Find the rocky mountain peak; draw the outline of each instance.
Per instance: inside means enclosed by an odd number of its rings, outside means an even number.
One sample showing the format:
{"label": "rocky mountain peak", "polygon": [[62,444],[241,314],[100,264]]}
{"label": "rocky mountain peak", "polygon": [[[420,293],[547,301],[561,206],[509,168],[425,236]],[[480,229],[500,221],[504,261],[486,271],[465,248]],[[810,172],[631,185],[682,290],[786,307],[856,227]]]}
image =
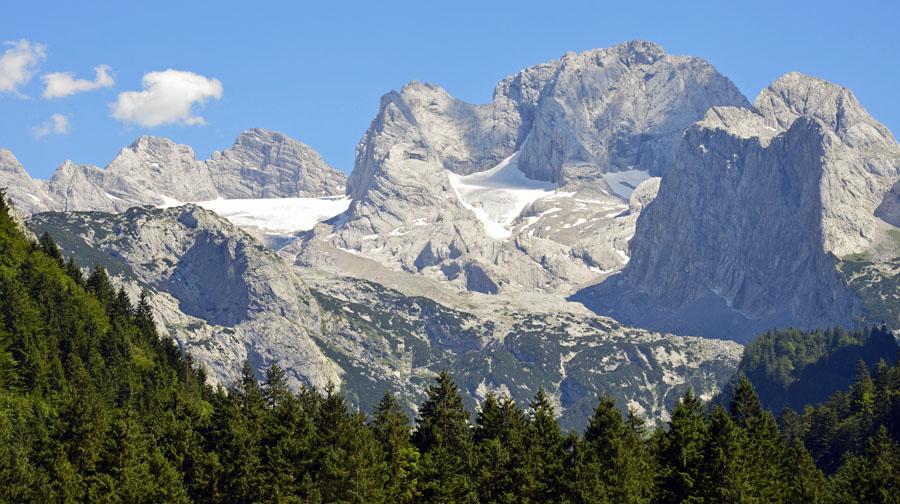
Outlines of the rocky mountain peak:
{"label": "rocky mountain peak", "polygon": [[669,56],[663,47],[656,43],[651,41],[639,40],[631,40],[610,47],[605,49],[594,49],[585,53],[595,57],[598,61],[608,58],[614,57],[629,66],[650,65]]}
{"label": "rocky mountain peak", "polygon": [[119,153],[119,157],[126,157],[132,154],[137,155],[144,159],[152,161],[159,161],[168,160],[174,157],[191,161],[196,161],[196,157],[193,150],[189,145],[179,144],[168,138],[144,135],[136,139]]}
{"label": "rocky mountain peak", "polygon": [[662,174],[670,164],[682,132],[713,106],[749,107],[747,100],[730,80],[718,73],[714,67],[700,58],[668,55],[659,45],[641,41],[631,41],[608,48],[567,55],[560,60],[553,76],[542,90],[540,101],[519,161],[521,170],[533,178],[575,185],[594,184],[597,177],[604,173],[636,169]]}
{"label": "rocky mountain peak", "polygon": [[317,152],[305,144],[278,132],[259,128],[254,128],[240,133],[229,150],[213,153],[209,160],[204,163],[220,196],[224,198],[275,198],[343,195],[347,178],[340,172],[329,166]]}
{"label": "rocky mountain peak", "polygon": [[[614,47],[573,54],[521,70],[497,83],[491,103],[471,104],[455,98],[438,86],[414,81],[382,97],[380,110],[357,147],[355,167],[348,181],[348,194],[355,200],[334,230],[324,230],[322,238],[338,248],[371,257],[398,269],[444,278],[470,290],[493,292],[507,288],[561,289],[622,265],[627,258],[624,249],[638,211],[656,192],[650,184],[636,196],[634,212],[628,213],[630,193],[650,174],[661,174],[670,164],[685,128],[701,118],[710,106],[750,106],[733,84],[702,59],[667,55],[657,44],[634,40]],[[569,220],[550,216],[564,207],[578,213]],[[537,202],[557,190],[569,195],[564,198]],[[567,199],[579,190],[586,203]],[[611,235],[592,239],[602,228]]]}
{"label": "rocky mountain peak", "polygon": [[5,189],[7,199],[11,201],[16,212],[20,214],[25,215],[35,212],[56,209],[54,203],[47,193],[46,188],[43,182],[33,180],[14,154],[8,149],[0,148],[0,189]]}
{"label": "rocky mountain peak", "polygon": [[0,173],[3,173],[15,175],[28,174],[12,151],[4,148],[0,148]]}
{"label": "rocky mountain peak", "polygon": [[220,198],[279,198],[343,196],[346,179],[344,174],[330,167],[312,148],[281,133],[259,128],[241,132],[230,149],[214,153],[209,160],[197,160],[192,148],[164,137],[142,136],[120,150],[117,156],[104,168],[91,165],[80,165],[68,160],[61,164],[48,181],[33,181],[9,151],[0,149],[0,188],[4,183],[11,188],[10,197],[24,213],[31,213],[49,210],[86,210],[121,212],[138,205],[170,205],[175,203],[208,201]]}
{"label": "rocky mountain peak", "polygon": [[786,129],[799,117],[806,117],[816,119],[837,135],[844,142],[852,146],[880,145],[889,147],[896,142],[888,129],[879,123],[868,113],[849,89],[824,80],[797,72],[791,72],[780,77],[761,92],[755,100],[755,108],[764,116],[774,121],[781,128]]}

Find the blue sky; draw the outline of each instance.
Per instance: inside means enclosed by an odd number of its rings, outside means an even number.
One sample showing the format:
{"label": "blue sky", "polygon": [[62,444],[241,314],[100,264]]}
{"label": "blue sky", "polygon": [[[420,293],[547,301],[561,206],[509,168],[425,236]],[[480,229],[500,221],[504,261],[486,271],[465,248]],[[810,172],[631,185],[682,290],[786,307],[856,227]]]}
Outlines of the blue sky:
{"label": "blue sky", "polygon": [[[229,146],[240,131],[257,126],[282,131],[316,148],[333,165],[348,172],[353,166],[354,147],[376,113],[380,95],[413,79],[440,84],[455,96],[478,104],[489,100],[496,81],[524,67],[560,57],[564,52],[609,46],[630,39],[648,39],[662,44],[670,53],[703,56],[734,81],[751,100],[759,90],[786,71],[798,70],[850,87],[871,113],[896,133],[900,128],[900,102],[896,88],[900,78],[900,9],[895,2],[854,1],[740,2],[457,1],[297,2],[47,2],[7,2],[0,10],[0,41],[11,41],[0,50],[21,49],[24,39],[36,61],[28,81],[0,77],[0,146],[12,149],[33,176],[46,177],[65,159],[105,166],[123,146],[142,134],[162,135],[193,146],[201,158]],[[44,99],[46,74],[71,72],[73,79],[56,76],[56,95],[83,88],[83,92]],[[163,114],[152,117],[152,98],[157,92],[169,101]],[[159,87],[150,96],[138,94],[147,73]],[[95,78],[98,65],[107,65],[106,78],[92,84],[72,80]]]}

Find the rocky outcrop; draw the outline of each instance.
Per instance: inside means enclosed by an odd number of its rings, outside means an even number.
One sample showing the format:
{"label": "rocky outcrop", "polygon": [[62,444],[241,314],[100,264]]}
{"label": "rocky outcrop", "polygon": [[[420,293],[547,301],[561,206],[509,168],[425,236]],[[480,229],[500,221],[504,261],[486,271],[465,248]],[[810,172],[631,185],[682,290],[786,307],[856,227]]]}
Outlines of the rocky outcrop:
{"label": "rocky outcrop", "polygon": [[900,149],[889,132],[868,115],[848,90],[821,80],[791,73],[774,82],[756,98],[756,111],[733,108],[712,108],[704,119],[686,131],[673,166],[663,178],[658,196],[642,211],[630,249],[632,258],[622,273],[578,294],[576,298],[599,312],[629,323],[660,330],[744,340],[769,327],[792,325],[806,327],[854,324],[860,302],[839,278],[836,269],[837,257],[864,251],[884,232],[875,210],[900,175]]}
{"label": "rocky outcrop", "polygon": [[888,223],[896,227],[900,227],[900,182],[899,180],[885,196],[876,211],[876,216]]}
{"label": "rocky outcrop", "polygon": [[7,200],[11,202],[18,213],[27,215],[32,213],[56,209],[56,204],[47,192],[45,185],[32,179],[12,152],[6,149],[0,149],[0,189],[4,189]]}
{"label": "rocky outcrop", "polygon": [[283,134],[255,127],[240,134],[230,149],[212,154],[206,165],[219,197],[227,199],[276,198],[332,196],[343,195],[346,176],[329,166],[318,153],[308,146]]}
{"label": "rocky outcrop", "polygon": [[823,235],[825,249],[840,257],[863,251],[877,238],[875,234],[878,226],[873,215],[884,196],[900,175],[900,148],[889,130],[869,115],[850,90],[822,80],[796,73],[789,73],[777,80],[762,92],[754,103],[761,114],[785,129],[799,117],[807,117],[819,123],[827,133],[826,159],[824,159],[821,180]]}

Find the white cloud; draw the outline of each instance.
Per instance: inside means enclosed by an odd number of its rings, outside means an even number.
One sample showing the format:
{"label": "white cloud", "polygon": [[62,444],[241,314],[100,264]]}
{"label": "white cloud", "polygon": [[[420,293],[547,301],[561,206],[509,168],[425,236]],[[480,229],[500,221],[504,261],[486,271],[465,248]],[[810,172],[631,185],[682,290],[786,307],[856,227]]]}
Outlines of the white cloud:
{"label": "white cloud", "polygon": [[39,63],[46,58],[45,46],[33,43],[25,39],[14,42],[5,42],[4,45],[9,46],[0,56],[0,92],[9,92],[21,95],[18,91],[18,87],[30,81]]}
{"label": "white cloud", "polygon": [[110,88],[116,83],[110,73],[110,67],[106,65],[95,66],[95,77],[93,81],[85,79],[76,79],[70,72],[59,72],[47,74],[42,77],[45,87],[42,97],[48,99],[68,96],[76,93],[97,90],[103,88]]}
{"label": "white cloud", "polygon": [[223,87],[219,79],[213,79],[191,72],[168,69],[164,71],[151,72],[144,75],[142,81],[143,91],[120,92],[115,103],[111,104],[112,116],[120,121],[132,123],[147,127],[152,127],[164,124],[179,123],[187,125],[201,125],[205,123],[202,117],[193,113],[194,105],[202,106],[210,99],[220,99],[223,94]]}
{"label": "white cloud", "polygon": [[55,112],[48,120],[32,128],[32,133],[38,140],[51,135],[64,135],[70,132],[71,127],[69,119],[64,115]]}

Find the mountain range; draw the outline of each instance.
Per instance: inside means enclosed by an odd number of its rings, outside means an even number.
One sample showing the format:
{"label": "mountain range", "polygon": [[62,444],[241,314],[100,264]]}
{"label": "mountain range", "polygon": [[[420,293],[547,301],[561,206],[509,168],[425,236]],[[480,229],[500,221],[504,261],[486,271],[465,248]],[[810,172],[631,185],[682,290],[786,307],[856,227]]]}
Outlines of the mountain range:
{"label": "mountain range", "polygon": [[781,76],[750,103],[732,83],[704,59],[670,55],[654,43],[634,41],[533,66],[499,81],[489,104],[473,105],[454,98],[437,85],[414,82],[383,96],[377,115],[356,148],[356,162],[349,178],[332,168],[311,148],[282,134],[256,128],[242,133],[231,148],[198,161],[190,148],[162,138],[140,137],[104,168],[65,162],[48,181],[32,179],[10,151],[0,150],[0,185],[35,233],[47,232],[84,266],[103,266],[134,296],[148,290],[160,331],[207,367],[211,381],[233,383],[244,359],[259,371],[274,362],[287,369],[293,386],[336,384],[361,407],[370,408],[383,391],[394,391],[409,407],[422,399],[427,382],[440,368],[452,371],[470,405],[493,389],[525,402],[544,386],[570,426],[582,426],[598,393],[607,393],[649,418],[666,419],[675,399],[689,387],[711,398],[734,374],[743,344],[769,328],[851,326],[883,321],[900,325],[900,149],[890,131],[871,117],[848,89],[797,72]]}

